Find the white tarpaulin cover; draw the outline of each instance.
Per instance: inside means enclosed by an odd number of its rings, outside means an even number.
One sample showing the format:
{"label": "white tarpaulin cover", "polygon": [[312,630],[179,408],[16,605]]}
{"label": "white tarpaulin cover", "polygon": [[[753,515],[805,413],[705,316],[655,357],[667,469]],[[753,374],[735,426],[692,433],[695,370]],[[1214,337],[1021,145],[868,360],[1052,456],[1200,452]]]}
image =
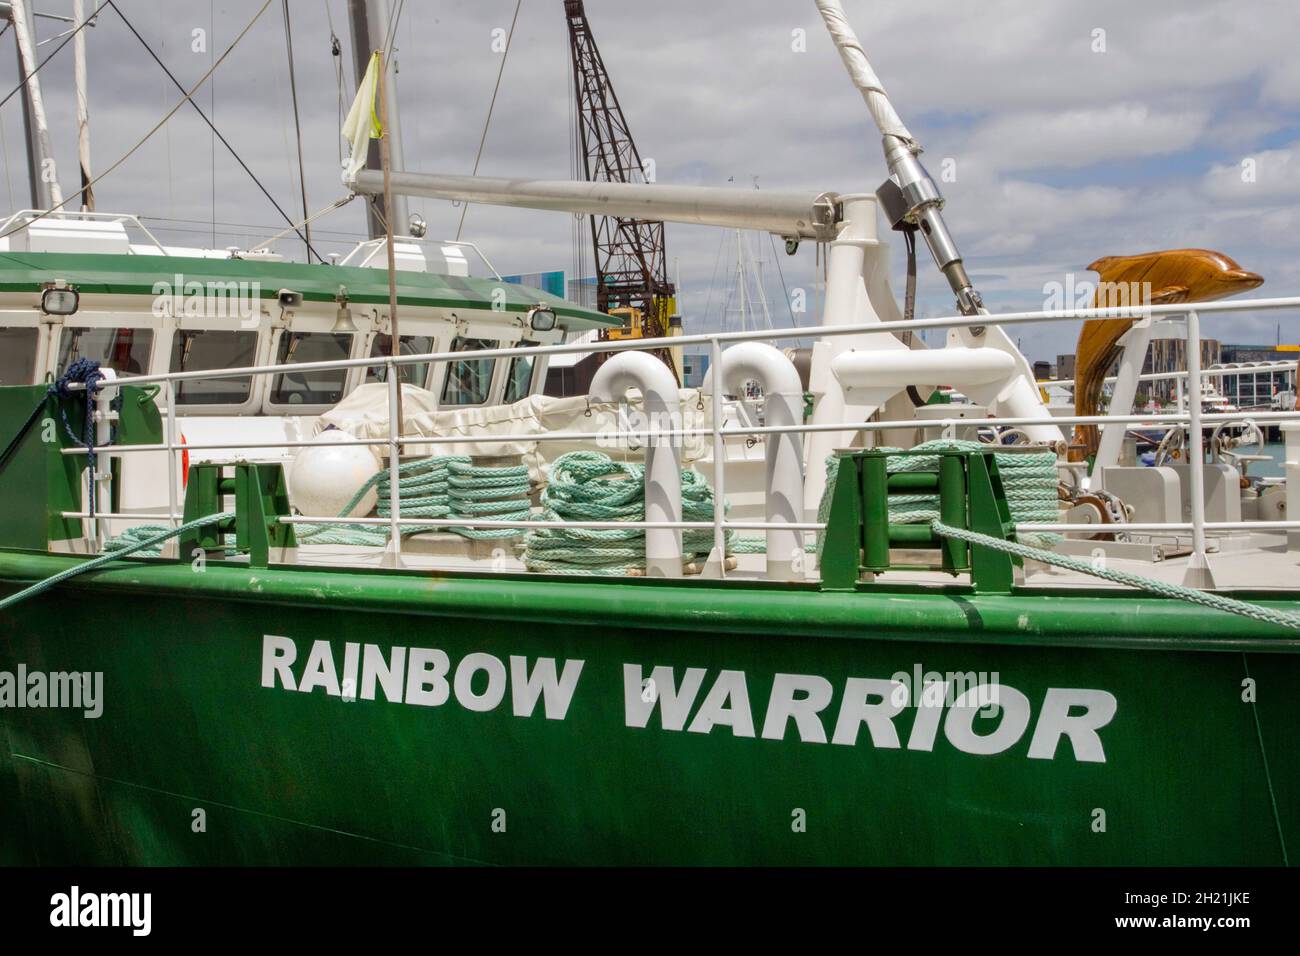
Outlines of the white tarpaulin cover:
{"label": "white tarpaulin cover", "polygon": [[[403,436],[456,437],[457,441],[425,445],[407,444],[404,456],[466,455],[481,457],[519,456],[528,467],[533,480],[545,480],[547,465],[563,453],[579,449],[603,451],[619,461],[643,461],[642,442],[634,440],[630,443],[612,438],[619,430],[619,405],[592,403],[584,396],[563,398],[535,395],[513,404],[437,411],[437,397],[432,392],[410,385],[402,385]],[[371,383],[361,386],[318,420],[318,432],[333,426],[359,438],[387,439],[390,435],[386,383]],[[680,390],[681,428],[708,428],[711,424],[711,409],[708,397],[697,390]],[[711,437],[703,435],[681,438],[683,466],[710,456]],[[535,435],[578,432],[591,435],[589,440],[540,441],[529,437],[507,442],[480,440],[488,435]],[[649,427],[641,414],[641,400],[635,391],[629,392],[624,430]]]}

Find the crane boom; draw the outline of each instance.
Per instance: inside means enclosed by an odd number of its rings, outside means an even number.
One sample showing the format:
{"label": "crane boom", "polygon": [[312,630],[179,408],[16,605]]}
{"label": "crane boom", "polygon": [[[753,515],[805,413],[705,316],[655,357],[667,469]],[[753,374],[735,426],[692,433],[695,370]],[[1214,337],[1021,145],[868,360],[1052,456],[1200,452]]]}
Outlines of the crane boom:
{"label": "crane boom", "polygon": [[[669,335],[669,314],[675,289],[667,277],[664,222],[645,218],[593,215],[590,219],[597,279],[597,308],[603,311],[634,309],[640,313],[641,334],[650,339]],[[582,0],[565,0],[564,6],[569,31],[576,100],[578,134],[582,150],[585,178],[591,182],[647,183],[649,179],[588,22]]]}

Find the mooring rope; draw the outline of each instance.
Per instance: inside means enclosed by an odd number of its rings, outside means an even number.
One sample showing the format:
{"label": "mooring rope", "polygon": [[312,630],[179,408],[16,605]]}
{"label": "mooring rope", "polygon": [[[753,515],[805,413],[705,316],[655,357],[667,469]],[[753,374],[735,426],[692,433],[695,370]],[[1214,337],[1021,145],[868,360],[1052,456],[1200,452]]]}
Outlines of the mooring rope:
{"label": "mooring rope", "polygon": [[198,528],[235,517],[233,511],[202,517],[174,528],[152,529],[158,532],[111,551],[107,550],[101,555],[60,572],[0,601],[0,611],[4,611],[65,581],[132,554],[156,548],[169,539]]}
{"label": "mooring rope", "polygon": [[1089,561],[1005,540],[980,533],[949,526],[936,519],[930,524],[936,534],[991,548],[1026,559],[1060,567],[1168,597],[1192,603],[1263,622],[1300,630],[1300,616],[1229,598],[1219,595],[1150,578],[1130,572],[1100,567]]}

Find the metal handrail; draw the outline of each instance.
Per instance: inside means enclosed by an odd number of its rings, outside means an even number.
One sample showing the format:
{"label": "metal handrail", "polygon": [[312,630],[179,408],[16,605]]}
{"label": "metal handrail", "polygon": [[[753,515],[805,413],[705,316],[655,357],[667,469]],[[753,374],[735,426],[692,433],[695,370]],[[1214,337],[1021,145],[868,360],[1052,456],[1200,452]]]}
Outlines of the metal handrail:
{"label": "metal handrail", "polygon": [[32,222],[20,226],[11,233],[8,228],[18,221],[25,218],[32,221],[53,219],[66,220],[87,220],[129,223],[138,228],[159,250],[162,255],[167,256],[171,255],[160,241],[140,220],[138,216],[131,214],[79,211],[75,210],[49,210],[26,209],[14,213],[0,224],[0,234],[12,235],[22,231],[30,226]]}
{"label": "metal handrail", "polygon": [[[738,425],[716,430],[724,437],[745,437],[761,435],[850,431],[876,431],[923,428],[950,431],[962,427],[1027,425],[1048,422],[1059,424],[1149,424],[1152,430],[1171,430],[1189,422],[1189,413],[1161,413],[1144,416],[1065,416],[1048,419],[1011,418],[952,418],[929,420],[910,419],[873,422],[845,422],[778,426]],[[468,438],[464,435],[404,435],[395,440],[402,445],[477,443],[569,442],[590,440],[594,438],[648,440],[712,436],[716,431],[711,427],[690,428],[656,428],[607,432],[565,432],[490,434]],[[287,439],[280,441],[240,441],[114,446],[108,454],[125,454],[144,452],[295,448],[317,447],[326,443],[311,439]],[[1203,424],[1300,421],[1300,411],[1245,414],[1238,413],[1216,413],[1202,415]],[[393,438],[349,438],[328,442],[331,447],[389,445]],[[62,448],[61,454],[72,456],[86,455],[84,448]]]}
{"label": "metal handrail", "polygon": [[[427,237],[394,236],[394,244],[407,243],[465,247],[473,251],[497,280],[502,280],[502,276],[478,245],[472,241],[439,239]],[[362,251],[370,247],[366,256],[356,267],[360,268],[369,267],[370,262],[387,246],[387,237],[378,237],[373,239],[363,240],[357,243],[351,251],[337,262],[339,266],[350,266],[352,258]]]}
{"label": "metal handrail", "polygon": [[[630,339],[553,345],[474,350],[473,357],[479,359],[524,356],[546,357],[559,354],[581,354],[683,347],[688,345],[753,341],[775,341],[863,334],[871,332],[916,331],[929,328],[986,327],[992,325],[1101,318],[1139,318],[1152,311],[1161,314],[1188,314],[1187,306],[1152,306],[1146,310],[1126,307],[1028,312],[973,316],[955,315],[937,318],[838,325],[707,333],[650,339]],[[259,374],[276,374],[288,371],[306,372],[392,365],[399,366],[458,360],[465,358],[465,352],[436,352],[405,355],[394,358],[374,357],[307,363],[258,366],[123,377],[116,384],[134,385],[199,378],[233,378]],[[1198,311],[1221,312],[1285,309],[1300,309],[1300,297],[1251,300],[1235,300],[1198,304]]]}
{"label": "metal handrail", "polygon": [[[1297,361],[1262,362],[1257,366],[1234,368],[1228,366],[1216,365],[1201,369],[1202,378],[1222,378],[1235,375],[1248,375],[1258,373],[1287,372],[1295,372],[1297,368]],[[1137,381],[1158,381],[1188,378],[1187,370],[1140,374]],[[1037,379],[1036,384],[1043,387],[1075,385],[1075,378],[1067,379]],[[1117,382],[1118,376],[1107,376],[1102,381],[1106,383]]]}
{"label": "metal handrail", "polygon": [[[1037,424],[1142,424],[1152,428],[1188,426],[1191,433],[1192,522],[1148,525],[1154,533],[1192,530],[1195,553],[1204,556],[1207,530],[1288,529],[1297,522],[1207,523],[1199,487],[1203,477],[1203,454],[1197,456],[1203,423],[1223,421],[1300,421],[1300,412],[1202,413],[1200,406],[1200,379],[1219,370],[1199,370],[1200,333],[1198,312],[1233,312],[1270,309],[1300,308],[1300,297],[1206,303],[1193,310],[1183,306],[1055,310],[986,316],[949,316],[930,319],[777,330],[707,333],[666,338],[489,349],[474,352],[475,359],[604,352],[706,343],[719,363],[723,343],[760,340],[773,341],[931,328],[1171,314],[1187,316],[1189,364],[1189,411],[1118,416],[1065,416],[1042,419],[959,418],[766,426],[721,426],[720,376],[713,380],[713,422],[710,428],[664,428],[598,433],[608,438],[656,440],[709,435],[713,437],[715,500],[722,500],[724,458],[721,445],[727,436],[847,431],[880,431],[893,428],[940,428],[947,434],[961,426]],[[236,448],[293,448],[323,444],[313,440],[180,444],[176,440],[176,408],[171,396],[178,381],[383,366],[388,373],[389,436],[385,439],[349,439],[331,444],[387,446],[390,481],[390,516],[386,518],[284,518],[284,523],[389,525],[391,550],[400,558],[402,527],[417,525],[437,527],[518,528],[521,521],[479,519],[402,519],[398,483],[399,459],[404,446],[465,442],[465,436],[404,436],[399,433],[393,410],[397,407],[398,366],[460,361],[464,352],[433,352],[424,354],[143,375],[116,379],[113,386],[161,383],[167,387],[167,442],[161,445],[115,447],[110,455],[138,451],[166,451],[169,455],[170,520],[174,525],[179,519],[175,498],[177,452]],[[722,544],[726,529],[766,530],[770,523],[726,521],[721,507],[714,507],[714,521],[659,524],[649,522],[589,523],[528,521],[531,527],[650,527],[714,528],[715,544]],[[592,440],[594,432],[475,436],[474,442],[555,441]],[[1042,526],[1041,530],[1096,532],[1098,526],[1058,525]],[[817,531],[823,524],[784,525],[787,530]],[[1121,528],[1137,532],[1139,525],[1125,524]],[[1039,530],[1039,526],[1026,524],[1022,530]],[[65,449],[68,454],[82,453],[80,449]]]}

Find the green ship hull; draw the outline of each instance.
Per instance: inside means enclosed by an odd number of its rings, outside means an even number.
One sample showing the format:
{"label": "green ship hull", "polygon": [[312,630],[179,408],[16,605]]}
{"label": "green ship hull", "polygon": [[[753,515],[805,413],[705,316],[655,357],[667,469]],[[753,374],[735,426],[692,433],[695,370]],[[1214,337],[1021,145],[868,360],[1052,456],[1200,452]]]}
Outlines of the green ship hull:
{"label": "green ship hull", "polygon": [[[967,864],[1282,865],[1300,843],[1300,642],[1269,626],[1156,598],[1080,594],[989,595],[878,590],[836,593],[801,587],[695,581],[601,581],[285,568],[135,562],[95,572],[22,604],[0,617],[0,672],[103,672],[100,717],[70,708],[4,706],[0,794],[8,811],[0,856],[8,864]],[[931,672],[1001,687],[997,708],[886,706],[880,682]],[[2,552],[0,575],[7,593],[70,566],[76,559]]]}

